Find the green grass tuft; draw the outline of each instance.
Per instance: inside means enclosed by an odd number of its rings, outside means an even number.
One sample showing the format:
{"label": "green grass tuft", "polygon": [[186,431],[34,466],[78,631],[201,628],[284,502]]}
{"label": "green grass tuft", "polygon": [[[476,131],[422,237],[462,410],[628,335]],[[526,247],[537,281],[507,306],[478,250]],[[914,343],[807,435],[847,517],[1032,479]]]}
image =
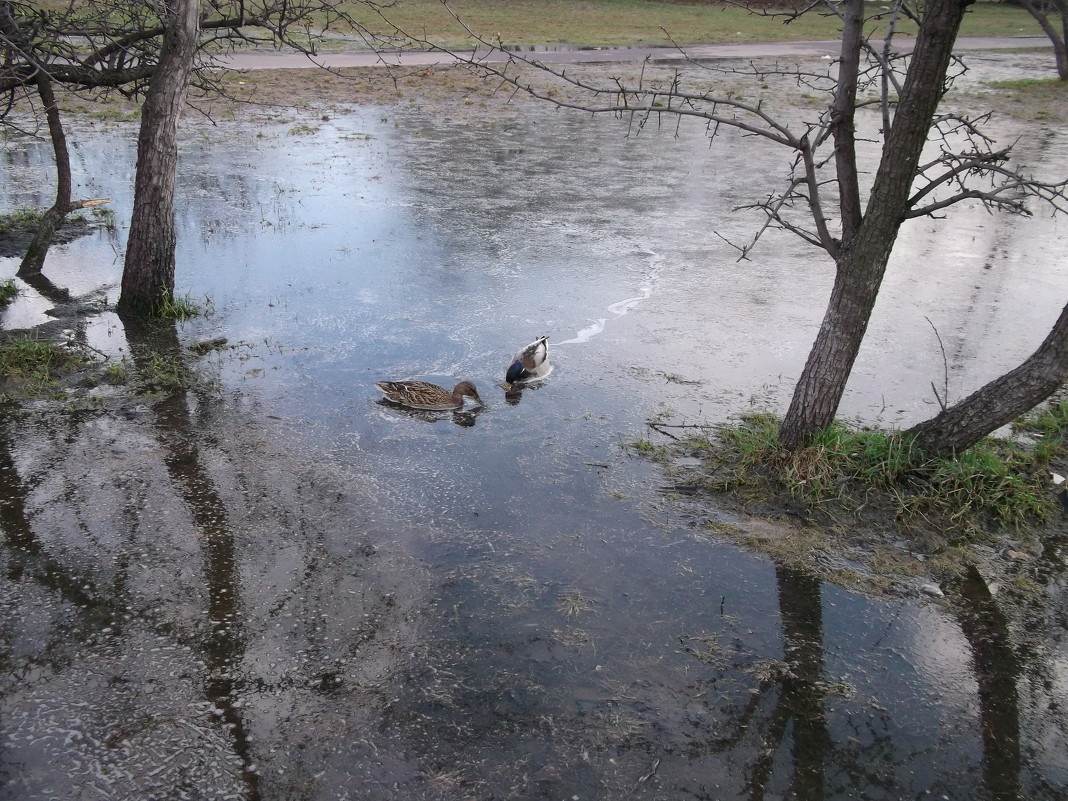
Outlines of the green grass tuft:
{"label": "green grass tuft", "polygon": [[39,224],[43,216],[43,212],[37,209],[20,209],[10,213],[0,215],[0,235],[6,234],[12,231],[34,230]]}
{"label": "green grass tuft", "polygon": [[0,381],[4,386],[13,385],[17,394],[37,395],[56,386],[60,377],[66,373],[78,369],[92,360],[62,344],[21,337],[0,343]]}
{"label": "green grass tuft", "polygon": [[199,374],[188,366],[180,357],[165,355],[152,350],[143,360],[138,361],[136,383],[139,390],[151,393],[168,393],[184,389],[197,384],[200,380]]}
{"label": "green grass tuft", "polygon": [[662,461],[667,456],[667,449],[663,446],[655,443],[648,439],[643,438],[639,438],[633,441],[621,443],[621,446],[625,451],[632,452],[650,461]]}
{"label": "green grass tuft", "polygon": [[19,289],[13,279],[4,279],[0,281],[0,308],[10,304],[19,293]]}
{"label": "green grass tuft", "polygon": [[193,301],[188,293],[183,296],[177,297],[168,292],[163,297],[156,309],[156,316],[162,319],[171,320],[182,322],[188,319],[201,316],[208,317],[213,313],[214,307],[210,299],[206,298],[203,304]]}

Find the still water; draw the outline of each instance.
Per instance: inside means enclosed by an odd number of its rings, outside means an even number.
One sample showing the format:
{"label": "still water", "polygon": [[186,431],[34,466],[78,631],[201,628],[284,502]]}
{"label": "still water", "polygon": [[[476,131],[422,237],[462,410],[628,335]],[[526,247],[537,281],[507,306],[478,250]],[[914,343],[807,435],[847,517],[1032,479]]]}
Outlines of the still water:
{"label": "still water", "polygon": [[[55,418],[44,406],[0,418],[3,550],[0,796],[10,798],[1056,799],[1068,789],[1067,653],[1061,619],[1042,653],[1015,653],[1004,620],[986,606],[922,597],[875,600],[793,573],[709,535],[689,513],[657,496],[658,472],[620,446],[649,433],[645,421],[718,422],[755,407],[781,410],[817,329],[832,277],[828,261],[787,236],[771,236],[744,262],[726,241],[745,242],[758,220],[735,209],[776,189],[786,166],[758,141],[727,136],[711,147],[697,128],[628,135],[619,122],[529,106],[426,109],[414,104],[244,125],[186,118],[179,195],[178,291],[211,299],[214,315],[178,329],[181,344],[224,335],[230,346],[201,360],[213,386],[155,404]],[[841,413],[867,423],[903,426],[934,413],[931,381],[961,397],[1028,355],[1048,331],[1068,294],[1067,226],[1044,215],[1009,219],[972,208],[906,226]],[[111,198],[118,227],[54,249],[45,274],[75,294],[115,298],[131,198],[135,129],[114,124],[78,133],[76,195]],[[475,415],[416,415],[378,403],[377,379],[473,380],[487,404]],[[3,209],[42,203],[49,152],[42,142],[4,142]],[[514,350],[545,333],[556,369],[546,381],[508,399],[499,385]],[[85,318],[74,334],[103,353],[138,356],[138,334],[107,313]],[[1068,134],[1048,126],[1020,145],[1037,174],[1064,175]],[[30,287],[2,318],[5,328],[38,325],[54,302]]]}

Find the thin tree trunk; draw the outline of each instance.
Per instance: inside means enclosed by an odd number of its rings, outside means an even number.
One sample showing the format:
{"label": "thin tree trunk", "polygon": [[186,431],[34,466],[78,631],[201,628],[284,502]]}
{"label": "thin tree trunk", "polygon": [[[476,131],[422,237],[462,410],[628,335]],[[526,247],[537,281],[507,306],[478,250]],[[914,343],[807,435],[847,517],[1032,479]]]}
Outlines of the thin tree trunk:
{"label": "thin tree trunk", "polygon": [[1068,40],[1068,5],[1062,0],[1054,4],[1057,12],[1061,18],[1061,28],[1059,32],[1046,11],[1036,6],[1033,0],[1020,0],[1021,6],[1034,18],[1053,45],[1057,72],[1059,77],[1063,81],[1068,81],[1068,48],[1066,44]]}
{"label": "thin tree trunk", "polygon": [[896,237],[907,207],[911,186],[943,89],[955,39],[965,10],[972,0],[931,0],[926,7],[895,117],[885,141],[882,156],[864,216],[855,236],[845,242],[836,259],[836,279],[828,307],[780,430],[779,445],[790,450],[805,446],[819,430],[827,428],[833,421],[867,327]]}
{"label": "thin tree trunk", "polygon": [[199,0],[171,0],[159,62],[151,80],[143,107],[139,138],[134,202],[118,307],[120,315],[150,315],[155,313],[166,296],[173,293],[174,285],[176,239],[174,205],[174,196],[177,167],[177,135],[179,118],[187,96],[199,25]]}
{"label": "thin tree trunk", "polygon": [[43,104],[56,163],[56,194],[54,203],[44,214],[17,272],[18,276],[23,278],[41,273],[49,249],[56,231],[70,212],[82,205],[71,203],[72,183],[70,158],[64,129],[50,78],[43,70],[39,70],[36,79],[37,90]]}
{"label": "thin tree trunk", "polygon": [[967,449],[992,432],[1030,410],[1047,398],[1068,379],[1068,305],[1066,305],[1050,333],[1031,357],[1016,368],[981,388],[964,400],[929,420],[915,426],[904,433],[916,437],[916,444],[928,455],[949,456]]}
{"label": "thin tree trunk", "polygon": [[833,132],[835,143],[835,162],[839,189],[842,235],[842,239],[847,241],[855,235],[863,218],[857,166],[855,117],[864,21],[864,0],[850,0],[844,4],[842,15],[843,24],[841,55],[838,80],[833,107]]}

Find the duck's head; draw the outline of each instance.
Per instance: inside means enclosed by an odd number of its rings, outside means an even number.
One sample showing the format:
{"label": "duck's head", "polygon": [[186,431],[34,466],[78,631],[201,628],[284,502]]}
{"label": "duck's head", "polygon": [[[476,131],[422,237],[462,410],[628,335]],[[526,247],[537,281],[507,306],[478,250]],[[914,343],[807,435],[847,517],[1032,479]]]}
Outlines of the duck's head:
{"label": "duck's head", "polygon": [[474,384],[468,381],[461,381],[454,389],[454,395],[465,396],[470,397],[478,403],[479,405],[484,406],[484,404],[478,393]]}
{"label": "duck's head", "polygon": [[513,384],[521,378],[524,372],[524,368],[522,362],[517,360],[507,369],[506,376],[506,383]]}

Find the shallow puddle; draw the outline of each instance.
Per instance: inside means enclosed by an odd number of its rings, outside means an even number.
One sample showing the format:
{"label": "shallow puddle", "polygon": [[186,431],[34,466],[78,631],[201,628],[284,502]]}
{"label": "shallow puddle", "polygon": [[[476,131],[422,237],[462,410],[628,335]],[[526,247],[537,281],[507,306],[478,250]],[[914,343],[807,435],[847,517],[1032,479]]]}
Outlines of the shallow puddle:
{"label": "shallow puddle", "polygon": [[[179,291],[211,298],[215,314],[169,334],[129,330],[107,313],[86,320],[70,334],[131,362],[219,335],[231,346],[201,360],[214,385],[162,403],[57,417],[41,406],[0,418],[0,522],[5,534],[2,625],[4,798],[547,798],[1056,799],[1068,788],[1064,625],[1044,653],[1013,654],[996,614],[961,615],[966,588],[945,588],[950,599],[873,600],[780,568],[717,538],[656,492],[658,472],[623,449],[655,414],[678,423],[721,421],[754,407],[781,410],[815,334],[832,277],[829,262],[786,236],[772,236],[744,263],[724,240],[744,242],[757,220],[732,208],[764,197],[781,179],[774,152],[747,138],[709,143],[695,127],[628,135],[620,122],[528,106],[434,110],[411,106],[241,127],[187,118],[179,194]],[[886,425],[908,424],[933,413],[932,380],[959,398],[1028,355],[1048,331],[1068,294],[1064,221],[990,216],[978,206],[906,226],[844,404],[843,416]],[[119,125],[78,134],[77,195],[111,198],[119,229],[55,248],[46,273],[57,286],[115,297],[129,208],[135,129]],[[476,413],[412,413],[381,403],[373,382],[400,378],[475,382],[487,406]],[[49,153],[42,143],[6,141],[2,205],[36,204]],[[514,350],[545,333],[556,368],[547,380],[508,396],[500,385]],[[1068,160],[1068,137],[1047,127],[1019,144],[1037,174],[1062,175]],[[6,328],[38,324],[53,303],[30,287],[2,319]]]}

